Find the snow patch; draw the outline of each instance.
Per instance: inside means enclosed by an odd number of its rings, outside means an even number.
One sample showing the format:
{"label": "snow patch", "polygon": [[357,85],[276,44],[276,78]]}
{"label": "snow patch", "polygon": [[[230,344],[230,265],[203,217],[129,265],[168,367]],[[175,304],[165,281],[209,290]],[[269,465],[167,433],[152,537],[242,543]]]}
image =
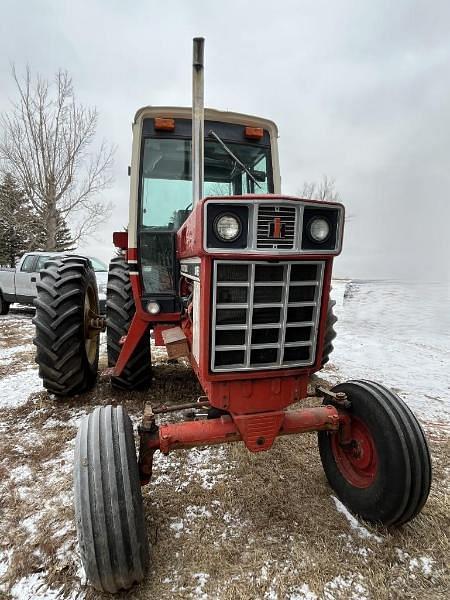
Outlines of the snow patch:
{"label": "snow patch", "polygon": [[175,534],[175,538],[177,538],[177,539],[181,537],[181,534],[184,529],[184,524],[183,520],[179,520],[174,522],[170,524],[170,528],[176,532]]}
{"label": "snow patch", "polygon": [[212,516],[212,513],[204,506],[194,506],[190,505],[185,508],[186,518],[191,520],[198,518],[208,518]]}
{"label": "snow patch", "polygon": [[[8,550],[6,551],[0,551],[0,580],[6,573],[9,567],[12,554],[12,550]],[[2,587],[0,585],[0,591],[2,591]]]}
{"label": "snow patch", "polygon": [[32,472],[28,465],[21,465],[11,470],[9,474],[10,479],[16,483],[14,484],[19,484],[32,478]]}
{"label": "snow patch", "polygon": [[209,574],[200,572],[201,573],[195,573],[191,576],[198,582],[195,588],[193,597],[197,600],[207,600],[208,596],[203,589],[207,582],[209,578]]}
{"label": "snow patch", "polygon": [[450,330],[450,311],[442,311],[442,305],[447,303],[450,298],[450,288],[448,283],[423,283],[387,281],[349,281],[334,280],[331,295],[336,301],[335,313],[339,320],[336,325],[337,337],[333,342],[334,350],[329,363],[319,374],[333,385],[343,380],[356,379],[378,380],[396,391],[402,398],[418,415],[426,420],[445,421],[450,429],[450,404],[448,400],[450,389],[450,372],[446,367],[450,362],[450,348],[447,335]]}
{"label": "snow patch", "polygon": [[84,594],[80,596],[80,592],[73,591],[69,596],[63,595],[62,588],[52,589],[47,586],[45,582],[45,573],[34,573],[30,575],[22,578],[14,584],[11,590],[11,598],[19,600],[30,600],[38,597],[41,600],[60,600],[63,598],[70,600],[84,597]]}
{"label": "snow patch", "polygon": [[227,477],[229,471],[235,467],[226,459],[226,450],[222,447],[216,447],[212,448],[195,448],[181,458],[174,453],[167,456],[157,453],[154,457],[154,473],[151,484],[154,485],[168,484],[173,485],[175,480],[176,487],[183,489],[187,488],[193,484],[198,482],[205,490],[210,490],[219,482],[223,480]]}
{"label": "snow patch", "polygon": [[353,530],[355,530],[359,537],[366,539],[372,539],[380,543],[384,541],[382,538],[372,533],[360,524],[358,521],[348,510],[335,496],[331,495],[331,497],[335,503],[337,511],[344,515]]}
{"label": "snow patch", "polygon": [[0,394],[0,409],[11,408],[17,407],[25,403],[31,394],[42,390],[42,382],[39,377],[37,369],[31,367],[27,369],[1,379]]}
{"label": "snow patch", "polygon": [[329,582],[325,584],[323,594],[324,600],[336,600],[336,593],[343,594],[345,594],[345,598],[353,600],[369,600],[369,593],[363,584],[363,577],[359,574],[353,574],[346,577],[342,576],[338,576]]}
{"label": "snow patch", "polygon": [[318,596],[313,592],[309,588],[308,584],[305,583],[300,586],[296,586],[291,589],[287,596],[287,600],[317,600]]}
{"label": "snow patch", "polygon": [[24,352],[31,352],[34,348],[34,344],[24,344],[22,345],[4,348],[0,346],[0,358],[2,365],[10,364],[13,360],[14,355]]}
{"label": "snow patch", "polygon": [[407,563],[409,571],[412,575],[413,579],[415,576],[414,572],[420,571],[424,577],[429,578],[433,575],[433,565],[435,561],[431,558],[427,556],[422,556],[417,558],[411,557],[408,553],[404,551],[399,548],[396,548],[395,551],[399,560],[403,563]]}

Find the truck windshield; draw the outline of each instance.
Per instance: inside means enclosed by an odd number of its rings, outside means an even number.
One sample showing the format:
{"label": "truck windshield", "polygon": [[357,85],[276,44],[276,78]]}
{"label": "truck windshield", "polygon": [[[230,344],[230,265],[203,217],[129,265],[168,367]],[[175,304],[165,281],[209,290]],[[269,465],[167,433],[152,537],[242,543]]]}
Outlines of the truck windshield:
{"label": "truck windshield", "polygon": [[[154,229],[170,231],[177,230],[184,221],[191,207],[192,198],[191,161],[191,139],[162,139],[146,138],[144,144],[141,186],[141,224],[144,229]],[[206,139],[204,150],[204,196],[220,196],[250,194],[254,193],[263,194],[272,192],[268,170],[270,166],[269,147],[260,145],[225,142],[238,161],[215,139]],[[247,173],[242,164],[248,169]]]}

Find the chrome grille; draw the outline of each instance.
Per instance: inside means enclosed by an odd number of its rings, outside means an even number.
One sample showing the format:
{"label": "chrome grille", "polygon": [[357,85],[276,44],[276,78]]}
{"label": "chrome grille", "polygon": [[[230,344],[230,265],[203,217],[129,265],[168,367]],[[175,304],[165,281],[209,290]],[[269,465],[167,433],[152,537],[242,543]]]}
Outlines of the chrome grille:
{"label": "chrome grille", "polygon": [[248,370],[273,369],[314,364],[321,301],[324,261],[282,261],[275,263],[264,261],[214,261],[213,288],[211,368],[214,372]]}
{"label": "chrome grille", "polygon": [[297,213],[296,208],[284,205],[269,205],[261,204],[258,206],[257,229],[257,248],[262,249],[294,249],[296,232],[296,219]]}

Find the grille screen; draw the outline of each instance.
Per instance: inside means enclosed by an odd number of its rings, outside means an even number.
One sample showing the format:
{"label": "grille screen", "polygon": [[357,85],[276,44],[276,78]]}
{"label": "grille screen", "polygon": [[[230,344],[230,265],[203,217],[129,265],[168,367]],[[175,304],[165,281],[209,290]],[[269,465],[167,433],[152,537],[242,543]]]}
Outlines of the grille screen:
{"label": "grille screen", "polygon": [[215,261],[214,266],[214,281],[212,327],[212,344],[211,367],[213,371],[272,369],[295,366],[306,366],[314,363],[317,332],[321,298],[324,263],[320,261],[296,262],[285,261],[275,264],[259,261],[249,262]]}
{"label": "grille screen", "polygon": [[260,204],[258,208],[257,229],[257,248],[286,249],[294,248],[296,228],[296,216],[297,212],[295,207],[280,205],[268,205]]}

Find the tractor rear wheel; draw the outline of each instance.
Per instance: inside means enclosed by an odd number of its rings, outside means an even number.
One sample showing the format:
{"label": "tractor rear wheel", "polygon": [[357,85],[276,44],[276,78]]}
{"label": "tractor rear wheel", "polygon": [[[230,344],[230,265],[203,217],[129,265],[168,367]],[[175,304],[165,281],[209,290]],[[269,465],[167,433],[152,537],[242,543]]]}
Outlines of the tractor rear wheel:
{"label": "tractor rear wheel", "polygon": [[76,525],[81,557],[88,580],[97,590],[112,593],[127,589],[144,578],[148,560],[148,545],[132,424],[126,411],[121,405],[113,407],[109,405],[97,408],[82,420],[76,440],[74,467],[74,497]]}
{"label": "tractor rear wheel", "polygon": [[333,308],[336,304],[335,300],[330,299],[328,306],[326,326],[321,366],[322,367],[328,362],[331,354],[334,348],[332,343],[335,338],[337,334],[335,329],[335,325],[338,319],[334,313]]}
{"label": "tractor rear wheel", "polygon": [[37,346],[36,359],[44,387],[50,392],[60,396],[68,396],[82,393],[90,389],[96,383],[99,355],[99,338],[100,330],[92,323],[99,317],[99,306],[96,279],[89,259],[77,256],[62,256],[48,261],[37,282],[37,296],[35,300],[36,312],[33,322],[36,328],[36,334],[33,342]]}
{"label": "tractor rear wheel", "polygon": [[10,307],[10,303],[5,301],[0,291],[0,315],[4,315],[8,314]]}
{"label": "tractor rear wheel", "polygon": [[332,392],[344,392],[352,406],[346,411],[349,418],[351,444],[340,444],[340,432],[319,432],[318,437],[321,460],[329,483],[343,503],[354,513],[368,521],[391,526],[406,523],[420,512],[425,503],[429,493],[432,475],[430,455],[425,436],[419,423],[405,403],[394,393],[382,385],[368,381],[351,381],[335,386]]}
{"label": "tractor rear wheel", "polygon": [[[107,344],[108,364],[111,368],[116,365],[121,349],[121,339],[127,335],[132,319],[135,313],[135,303],[133,298],[128,265],[120,256],[111,260],[108,277],[106,310],[107,328]],[[141,339],[124,369],[119,377],[112,377],[111,382],[115,387],[126,390],[144,390],[150,386],[152,378],[150,344],[150,332],[148,329]]]}

